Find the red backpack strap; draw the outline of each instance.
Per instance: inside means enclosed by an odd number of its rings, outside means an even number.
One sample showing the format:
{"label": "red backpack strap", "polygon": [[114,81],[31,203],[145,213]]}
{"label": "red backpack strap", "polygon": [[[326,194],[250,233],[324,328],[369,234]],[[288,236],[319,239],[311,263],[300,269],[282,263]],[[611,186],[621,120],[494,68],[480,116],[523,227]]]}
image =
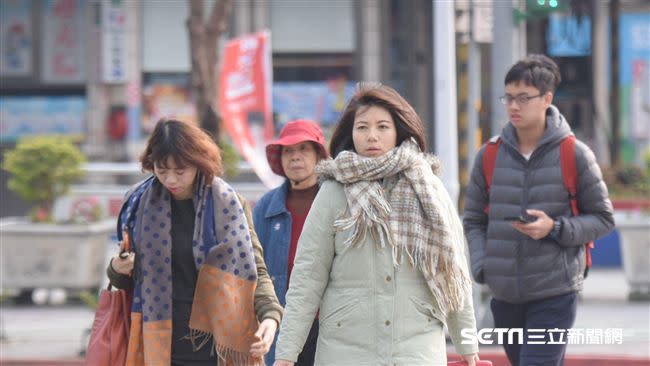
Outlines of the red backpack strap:
{"label": "red backpack strap", "polygon": [[[575,154],[575,148],[576,140],[575,136],[572,134],[562,140],[560,147],[560,159],[563,181],[566,188],[569,193],[570,203],[572,215],[576,217],[579,213],[577,198],[577,193],[578,177]],[[592,263],[590,250],[594,247],[594,242],[590,242],[586,244],[586,260],[587,268],[591,267]]]}
{"label": "red backpack strap", "polygon": [[[489,200],[490,190],[492,182],[493,175],[495,167],[498,150],[501,144],[501,140],[498,136],[494,136],[486,145],[482,158],[483,175],[486,183],[486,189]],[[486,215],[489,211],[489,201],[484,209]]]}
{"label": "red backpack strap", "polygon": [[563,181],[565,186],[569,193],[572,214],[575,216],[579,215],[577,201],[577,190],[578,178],[575,155],[575,145],[576,139],[574,135],[569,135],[561,141],[560,148],[560,159]]}

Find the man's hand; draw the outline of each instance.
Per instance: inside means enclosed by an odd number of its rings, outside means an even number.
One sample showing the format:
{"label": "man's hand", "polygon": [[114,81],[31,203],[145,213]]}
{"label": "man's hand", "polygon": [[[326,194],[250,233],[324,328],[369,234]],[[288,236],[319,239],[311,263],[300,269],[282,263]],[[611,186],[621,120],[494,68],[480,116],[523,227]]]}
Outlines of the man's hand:
{"label": "man's hand", "polygon": [[545,237],[550,233],[553,228],[554,222],[551,218],[542,211],[530,209],[526,211],[528,215],[538,217],[535,221],[530,223],[512,222],[511,224],[515,229],[528,236],[536,240],[541,239]]}
{"label": "man's hand", "polygon": [[478,361],[480,360],[478,354],[474,353],[476,354],[461,355],[463,359],[467,364],[469,366],[476,366],[476,361]]}
{"label": "man's hand", "polygon": [[263,357],[269,350],[273,342],[278,325],[276,321],[272,319],[268,318],[261,322],[255,335],[259,340],[251,345],[250,352],[254,357]]}
{"label": "man's hand", "polygon": [[284,360],[276,360],[273,366],[294,366],[295,364],[295,363],[290,361]]}

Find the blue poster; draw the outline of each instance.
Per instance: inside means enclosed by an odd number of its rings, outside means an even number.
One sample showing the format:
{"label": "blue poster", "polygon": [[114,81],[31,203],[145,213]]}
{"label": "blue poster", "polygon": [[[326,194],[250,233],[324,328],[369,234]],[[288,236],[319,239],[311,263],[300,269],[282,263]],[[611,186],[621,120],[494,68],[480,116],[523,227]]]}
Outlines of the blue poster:
{"label": "blue poster", "polygon": [[556,14],[552,14],[549,18],[548,28],[546,37],[547,43],[548,54],[555,57],[574,56],[587,56],[591,54],[591,19],[586,16],[579,17],[574,15]]}
{"label": "blue poster", "polygon": [[314,120],[325,126],[331,125],[337,122],[338,118],[354,91],[355,83],[344,81],[321,82],[273,82],[273,110],[275,117],[276,126],[280,128],[287,122],[296,119],[302,118]]}
{"label": "blue poster", "polygon": [[650,13],[629,13],[620,15],[619,27],[620,37],[620,67],[619,84],[621,99],[621,135],[622,139],[621,150],[622,157],[625,162],[640,162],[642,153],[646,149],[650,147]]}
{"label": "blue poster", "polygon": [[61,96],[59,97],[0,97],[0,142],[16,141],[19,137],[30,135],[43,135],[52,134],[72,136],[81,136],[85,135],[86,98],[81,96]]}

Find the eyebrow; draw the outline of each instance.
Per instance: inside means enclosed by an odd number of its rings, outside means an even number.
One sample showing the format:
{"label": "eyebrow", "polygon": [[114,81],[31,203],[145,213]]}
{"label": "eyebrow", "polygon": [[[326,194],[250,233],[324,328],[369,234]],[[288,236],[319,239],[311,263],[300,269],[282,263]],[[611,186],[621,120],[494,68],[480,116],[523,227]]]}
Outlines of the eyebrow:
{"label": "eyebrow", "polygon": [[[378,121],[376,122],[378,123],[392,123],[388,120],[380,120]],[[353,122],[356,123],[370,123],[364,120],[357,120]]]}
{"label": "eyebrow", "polygon": [[[519,93],[515,95],[513,96],[515,97],[522,96],[526,96],[530,95],[526,92],[522,92],[524,93]],[[514,95],[507,93],[505,93],[506,96],[511,96],[511,97]]]}
{"label": "eyebrow", "polygon": [[167,167],[166,165],[154,164],[154,165],[157,169],[174,170],[182,170],[186,168],[185,166],[179,166],[172,168]]}

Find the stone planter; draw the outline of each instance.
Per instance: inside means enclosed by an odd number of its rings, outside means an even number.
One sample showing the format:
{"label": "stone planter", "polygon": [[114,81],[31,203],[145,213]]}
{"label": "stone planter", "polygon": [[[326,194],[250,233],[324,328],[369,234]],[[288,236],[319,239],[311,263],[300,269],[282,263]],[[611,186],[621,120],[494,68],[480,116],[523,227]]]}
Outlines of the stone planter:
{"label": "stone planter", "polygon": [[108,236],[115,231],[115,220],[111,219],[89,224],[37,224],[29,222],[26,218],[0,218],[0,251],[2,255],[0,261],[0,286],[4,289],[27,290],[37,288],[62,288],[74,290],[95,289],[100,286],[105,275],[105,259]]}
{"label": "stone planter", "polygon": [[637,212],[615,211],[616,226],[620,235],[620,240],[621,254],[625,276],[628,283],[630,292],[628,296],[629,300],[650,300],[650,215],[646,213]]}

